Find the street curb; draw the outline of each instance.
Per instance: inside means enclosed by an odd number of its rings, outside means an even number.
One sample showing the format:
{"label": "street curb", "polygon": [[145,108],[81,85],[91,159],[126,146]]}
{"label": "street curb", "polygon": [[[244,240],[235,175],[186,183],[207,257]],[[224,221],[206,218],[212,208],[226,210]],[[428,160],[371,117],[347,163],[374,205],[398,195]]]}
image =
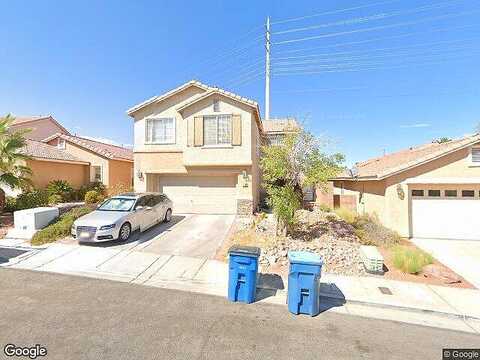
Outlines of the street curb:
{"label": "street curb", "polygon": [[[320,293],[320,299],[329,299],[326,301],[331,301],[338,304],[350,304],[366,306],[387,309],[412,312],[421,314],[425,314],[436,315],[441,317],[465,320],[480,320],[480,317],[469,315],[439,311],[435,310],[426,309],[410,307],[406,306],[385,304],[381,303],[357,300],[348,299],[330,295],[326,293]],[[281,294],[287,295],[287,291],[280,289],[276,289],[269,287],[265,287],[261,286],[256,288],[258,289],[274,291]]]}

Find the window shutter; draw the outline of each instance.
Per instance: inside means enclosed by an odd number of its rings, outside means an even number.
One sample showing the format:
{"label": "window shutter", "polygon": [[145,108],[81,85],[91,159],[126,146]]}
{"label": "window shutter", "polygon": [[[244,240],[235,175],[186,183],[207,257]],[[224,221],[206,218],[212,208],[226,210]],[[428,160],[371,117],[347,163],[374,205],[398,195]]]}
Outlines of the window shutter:
{"label": "window shutter", "polygon": [[241,115],[233,115],[232,118],[233,125],[232,128],[232,145],[237,146],[241,145],[242,141],[242,134],[241,119]]}
{"label": "window shutter", "polygon": [[194,146],[203,146],[203,116],[197,116],[195,117],[194,118]]}
{"label": "window shutter", "polygon": [[190,146],[194,146],[194,120],[195,119],[189,118],[187,122],[187,146],[192,147]]}

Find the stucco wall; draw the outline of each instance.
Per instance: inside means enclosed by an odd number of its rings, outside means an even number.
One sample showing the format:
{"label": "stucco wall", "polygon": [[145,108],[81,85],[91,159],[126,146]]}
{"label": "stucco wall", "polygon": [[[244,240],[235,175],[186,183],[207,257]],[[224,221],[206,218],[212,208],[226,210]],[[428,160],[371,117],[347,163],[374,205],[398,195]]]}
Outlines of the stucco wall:
{"label": "stucco wall", "polygon": [[46,187],[51,180],[64,180],[69,182],[74,188],[78,188],[88,183],[89,173],[89,166],[87,165],[66,163],[47,161],[27,160],[27,166],[29,166],[33,173],[32,180],[35,187],[42,188]]}
{"label": "stucco wall", "polygon": [[122,161],[116,160],[109,160],[108,165],[109,163],[109,186],[114,186],[118,184],[122,184],[128,186],[133,186],[132,182],[133,178],[132,179],[133,171],[133,162]]}
{"label": "stucco wall", "polygon": [[[83,161],[88,162],[93,166],[101,166],[102,168],[103,183],[107,186],[110,186],[109,179],[110,181],[109,166],[109,160],[100,156],[94,152],[90,151],[71,143],[67,141],[65,151],[66,151],[75,156]],[[90,173],[92,177],[94,175],[93,169],[91,169]],[[90,181],[94,180],[91,176]]]}

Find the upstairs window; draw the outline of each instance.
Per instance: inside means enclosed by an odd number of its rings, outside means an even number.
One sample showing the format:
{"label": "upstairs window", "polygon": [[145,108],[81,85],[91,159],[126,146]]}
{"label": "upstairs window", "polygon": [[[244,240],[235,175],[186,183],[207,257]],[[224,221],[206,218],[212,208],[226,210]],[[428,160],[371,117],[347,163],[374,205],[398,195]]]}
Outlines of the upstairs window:
{"label": "upstairs window", "polygon": [[231,145],[232,141],[232,119],[231,115],[218,115],[216,116],[205,116],[203,121],[204,131],[204,145]]}
{"label": "upstairs window", "polygon": [[175,144],[175,118],[152,118],[146,120],[146,142],[153,144]]}

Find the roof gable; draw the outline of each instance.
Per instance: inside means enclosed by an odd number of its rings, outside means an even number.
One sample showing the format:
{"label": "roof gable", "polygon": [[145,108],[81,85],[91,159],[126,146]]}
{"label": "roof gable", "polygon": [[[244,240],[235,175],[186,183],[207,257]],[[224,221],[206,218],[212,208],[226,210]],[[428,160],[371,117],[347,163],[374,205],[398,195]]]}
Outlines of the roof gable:
{"label": "roof gable", "polygon": [[[467,148],[480,142],[480,134],[476,134],[444,143],[431,143],[403,150],[380,157],[357,163],[355,169],[355,175],[351,178],[380,180],[407,170],[424,164],[462,149]],[[348,178],[350,177],[338,177],[341,178]]]}
{"label": "roof gable", "polygon": [[61,134],[57,134],[44,140],[45,141],[50,141],[56,138],[60,138],[66,141],[83,148],[88,150],[108,159],[116,160],[129,161],[133,161],[133,151],[130,149],[115,145],[105,143],[81,137],[69,135]]}
{"label": "roof gable", "polygon": [[[22,129],[33,128],[34,130],[31,136],[33,140],[43,140],[46,134],[50,136],[56,133],[70,134],[68,130],[65,128],[56,120],[50,115],[46,115],[44,116],[25,116],[15,117],[11,127],[14,129]],[[28,133],[25,137],[29,138]]]}

